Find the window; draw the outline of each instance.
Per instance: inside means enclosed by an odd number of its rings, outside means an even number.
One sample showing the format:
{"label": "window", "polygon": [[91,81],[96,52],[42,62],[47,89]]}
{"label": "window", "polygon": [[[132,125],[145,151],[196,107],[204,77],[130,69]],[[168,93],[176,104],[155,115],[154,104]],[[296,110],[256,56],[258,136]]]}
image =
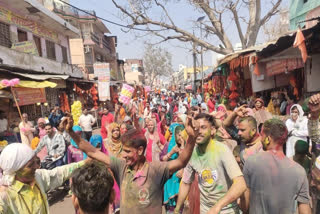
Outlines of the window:
{"label": "window", "polygon": [[303,0],[303,3],[307,3],[309,1],[307,0]]}
{"label": "window", "polygon": [[34,41],[38,51],[39,56],[42,56],[41,41],[39,37],[33,36]]}
{"label": "window", "polygon": [[27,32],[20,30],[18,30],[18,41],[21,42],[29,40],[27,38]]}
{"label": "window", "polygon": [[63,60],[62,62],[64,63],[68,63],[68,57],[67,52],[67,48],[63,46],[61,46],[62,50],[62,54]]}
{"label": "window", "polygon": [[9,25],[5,24],[0,22],[0,45],[3,46],[10,48],[12,43],[11,44],[10,33],[10,29]]}
{"label": "window", "polygon": [[46,40],[47,58],[54,60],[56,60],[55,45],[53,42]]}

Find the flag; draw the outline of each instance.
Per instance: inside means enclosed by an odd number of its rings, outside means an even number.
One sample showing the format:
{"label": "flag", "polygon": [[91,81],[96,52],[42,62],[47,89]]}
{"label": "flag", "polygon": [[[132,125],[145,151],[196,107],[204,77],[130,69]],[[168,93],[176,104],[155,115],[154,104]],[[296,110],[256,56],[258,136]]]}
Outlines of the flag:
{"label": "flag", "polygon": [[301,30],[299,29],[298,28],[296,35],[295,41],[294,42],[293,47],[298,47],[301,53],[302,58],[304,63],[306,63],[307,58],[308,56],[306,47],[305,40],[304,36]]}

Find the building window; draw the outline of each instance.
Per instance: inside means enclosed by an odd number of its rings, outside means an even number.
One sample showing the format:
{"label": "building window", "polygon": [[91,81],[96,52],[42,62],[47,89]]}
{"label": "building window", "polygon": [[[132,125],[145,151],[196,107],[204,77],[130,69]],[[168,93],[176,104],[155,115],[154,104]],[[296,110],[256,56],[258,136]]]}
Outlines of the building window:
{"label": "building window", "polygon": [[309,1],[307,0],[303,0],[303,3],[307,3]]}
{"label": "building window", "polygon": [[41,41],[39,37],[35,36],[33,36],[34,41],[38,51],[39,56],[42,56],[42,54]]}
{"label": "building window", "polygon": [[10,29],[9,25],[5,24],[0,22],[0,45],[3,46],[10,48],[12,43],[11,44],[10,33]]}
{"label": "building window", "polygon": [[62,54],[63,60],[62,62],[64,63],[68,63],[68,57],[67,52],[67,48],[63,46],[61,46],[62,50]]}
{"label": "building window", "polygon": [[56,60],[55,45],[53,42],[46,40],[47,57],[48,58],[54,60]]}
{"label": "building window", "polygon": [[20,30],[18,30],[18,41],[20,42],[27,41],[28,40],[27,36],[27,32]]}

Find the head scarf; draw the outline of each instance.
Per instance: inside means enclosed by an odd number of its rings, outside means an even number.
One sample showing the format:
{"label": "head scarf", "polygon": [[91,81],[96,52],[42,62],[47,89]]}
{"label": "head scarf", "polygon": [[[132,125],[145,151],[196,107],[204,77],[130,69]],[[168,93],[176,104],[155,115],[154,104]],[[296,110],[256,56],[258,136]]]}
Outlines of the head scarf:
{"label": "head scarf", "polygon": [[46,124],[46,122],[44,118],[39,118],[37,122],[37,124],[42,123]]}
{"label": "head scarf", "polygon": [[254,102],[254,104],[259,101],[260,103],[261,101],[262,107],[261,105],[261,109],[265,109],[264,108],[265,103],[264,103],[263,99],[259,98],[256,98]]}
{"label": "head scarf", "polygon": [[0,185],[11,186],[15,178],[16,172],[26,165],[28,161],[29,161],[33,158],[35,154],[34,152],[28,145],[20,143],[13,143],[5,147],[0,156],[0,171],[2,171],[2,175],[0,172]]}
{"label": "head scarf", "polygon": [[92,135],[89,141],[90,141],[91,145],[95,147],[95,149],[98,145],[100,148],[103,141],[102,137],[100,136],[102,135]]}
{"label": "head scarf", "polygon": [[[168,146],[168,153],[177,145],[176,142],[175,133],[176,135],[176,129],[177,127],[181,127],[182,131],[184,128],[181,124],[175,123],[173,123],[169,128],[169,130],[172,134],[172,136]],[[170,160],[174,160],[175,159],[178,157],[178,153],[177,155],[176,153],[171,156]]]}
{"label": "head scarf", "polygon": [[201,103],[201,107],[202,109],[206,109],[206,111],[208,111],[208,107],[207,107],[206,103]]}
{"label": "head scarf", "polygon": [[[75,132],[82,132],[82,128],[81,127],[77,125],[78,126],[73,126],[72,130]],[[78,146],[75,141],[71,138],[70,143],[71,141],[71,145],[78,149],[79,149]]]}
{"label": "head scarf", "polygon": [[111,134],[107,136],[110,138],[111,140],[112,136],[112,133],[114,129],[118,128],[120,131],[120,125],[118,123],[112,122],[114,123],[109,124],[108,128],[108,132]]}
{"label": "head scarf", "polygon": [[[152,113],[153,116],[154,114],[156,118],[156,122],[159,123],[160,122],[160,118],[158,114],[159,113]],[[152,119],[152,118],[151,117],[151,119]]]}
{"label": "head scarf", "polygon": [[185,114],[179,114],[178,116],[183,122],[185,124],[187,119],[187,115]]}
{"label": "head scarf", "polygon": [[299,104],[295,104],[291,106],[290,111],[290,115],[291,117],[291,112],[294,107],[296,107],[298,109],[299,115],[297,120],[299,120],[299,121],[303,119],[304,116],[304,112],[302,108]]}

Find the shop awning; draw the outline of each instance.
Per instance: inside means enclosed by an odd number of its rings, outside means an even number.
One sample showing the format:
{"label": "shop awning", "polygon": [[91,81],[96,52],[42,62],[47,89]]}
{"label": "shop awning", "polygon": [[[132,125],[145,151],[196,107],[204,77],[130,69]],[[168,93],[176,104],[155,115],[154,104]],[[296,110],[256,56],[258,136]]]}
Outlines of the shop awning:
{"label": "shop awning", "polygon": [[[13,87],[17,87],[34,88],[44,88],[48,87],[53,88],[57,86],[57,84],[49,81],[40,81],[42,82],[34,81],[20,80],[19,84]],[[6,88],[6,86],[5,86],[0,83],[0,89]]]}
{"label": "shop awning", "polygon": [[57,79],[61,79],[65,80],[69,78],[69,76],[67,75],[54,75],[38,74],[32,74],[22,73],[10,71],[8,72],[14,75],[20,76],[28,78],[35,80],[40,80]]}

